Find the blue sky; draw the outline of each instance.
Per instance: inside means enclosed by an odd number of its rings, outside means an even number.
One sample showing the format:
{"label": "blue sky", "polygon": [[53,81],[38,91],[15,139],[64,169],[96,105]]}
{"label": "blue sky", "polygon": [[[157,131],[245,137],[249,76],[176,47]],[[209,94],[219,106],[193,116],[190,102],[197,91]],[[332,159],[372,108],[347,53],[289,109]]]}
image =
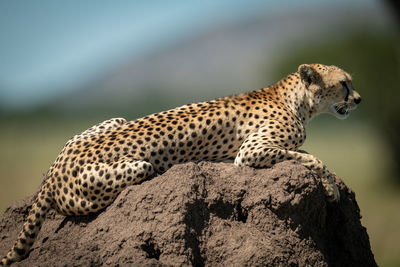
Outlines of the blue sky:
{"label": "blue sky", "polygon": [[[34,1],[20,1],[6,0],[0,2],[0,97],[3,103],[22,103],[46,96],[51,97],[78,86],[97,74],[128,57],[133,58],[158,49],[220,23],[226,23],[258,14],[268,14],[288,9],[307,8],[316,6],[345,5],[348,1],[343,0],[335,1],[302,0],[276,1],[247,0],[163,1],[109,1],[105,0],[91,1],[54,1],[50,0]],[[352,4],[376,5],[376,0],[354,0]]]}

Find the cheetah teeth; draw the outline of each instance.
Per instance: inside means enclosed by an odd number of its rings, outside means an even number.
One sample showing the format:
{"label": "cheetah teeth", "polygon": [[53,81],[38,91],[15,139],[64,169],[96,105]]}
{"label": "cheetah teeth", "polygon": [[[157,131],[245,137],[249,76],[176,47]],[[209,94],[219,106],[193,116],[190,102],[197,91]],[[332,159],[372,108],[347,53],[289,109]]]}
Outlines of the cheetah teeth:
{"label": "cheetah teeth", "polygon": [[349,111],[343,106],[333,105],[335,111],[340,115],[348,115],[349,113]]}

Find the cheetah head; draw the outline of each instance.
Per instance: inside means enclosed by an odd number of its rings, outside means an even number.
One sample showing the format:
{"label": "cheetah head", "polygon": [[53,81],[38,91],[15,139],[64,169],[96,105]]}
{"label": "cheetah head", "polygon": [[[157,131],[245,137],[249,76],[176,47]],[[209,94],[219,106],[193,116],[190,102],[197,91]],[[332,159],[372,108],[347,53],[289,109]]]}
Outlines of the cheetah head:
{"label": "cheetah head", "polygon": [[346,119],[352,109],[353,111],[361,101],[361,97],[359,93],[355,91],[352,85],[352,78],[348,73],[335,66],[328,66],[320,64],[301,64],[298,69],[301,79],[306,88],[310,93],[313,109],[313,113],[330,113],[340,119]]}

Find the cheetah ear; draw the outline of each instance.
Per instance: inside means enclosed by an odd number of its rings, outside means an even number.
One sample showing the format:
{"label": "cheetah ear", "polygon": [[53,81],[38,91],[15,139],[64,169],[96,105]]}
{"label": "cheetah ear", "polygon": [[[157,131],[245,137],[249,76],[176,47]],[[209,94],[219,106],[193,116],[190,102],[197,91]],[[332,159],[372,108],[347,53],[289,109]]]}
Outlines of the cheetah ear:
{"label": "cheetah ear", "polygon": [[298,71],[300,75],[301,79],[306,86],[307,87],[311,84],[317,81],[317,74],[315,70],[308,64],[303,64],[298,67]]}

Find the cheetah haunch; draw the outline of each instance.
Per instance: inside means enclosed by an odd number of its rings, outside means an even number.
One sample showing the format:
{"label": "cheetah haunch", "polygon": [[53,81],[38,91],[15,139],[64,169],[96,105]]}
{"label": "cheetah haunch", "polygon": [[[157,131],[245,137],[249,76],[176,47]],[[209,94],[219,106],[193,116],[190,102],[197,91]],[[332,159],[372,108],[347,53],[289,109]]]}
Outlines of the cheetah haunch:
{"label": "cheetah haunch", "polygon": [[252,92],[184,106],[128,122],[124,119],[112,119],[96,125],[68,141],[55,161],[46,174],[45,181],[32,207],[27,220],[14,245],[1,264],[9,265],[26,257],[40,229],[47,212],[52,208],[65,215],[84,215],[97,212],[110,204],[125,187],[139,182],[156,173],[161,173],[175,164],[195,160],[222,161],[234,160],[235,165],[262,168],[270,167],[278,162],[294,159],[313,171],[320,177],[329,201],[339,201],[339,192],[331,174],[319,159],[298,149],[305,140],[305,125],[314,116],[321,113],[330,113],[343,120],[361,101],[360,95],[353,89],[351,76],[336,66],[327,66],[319,64],[304,64],[299,66],[298,71],[269,87]]}

